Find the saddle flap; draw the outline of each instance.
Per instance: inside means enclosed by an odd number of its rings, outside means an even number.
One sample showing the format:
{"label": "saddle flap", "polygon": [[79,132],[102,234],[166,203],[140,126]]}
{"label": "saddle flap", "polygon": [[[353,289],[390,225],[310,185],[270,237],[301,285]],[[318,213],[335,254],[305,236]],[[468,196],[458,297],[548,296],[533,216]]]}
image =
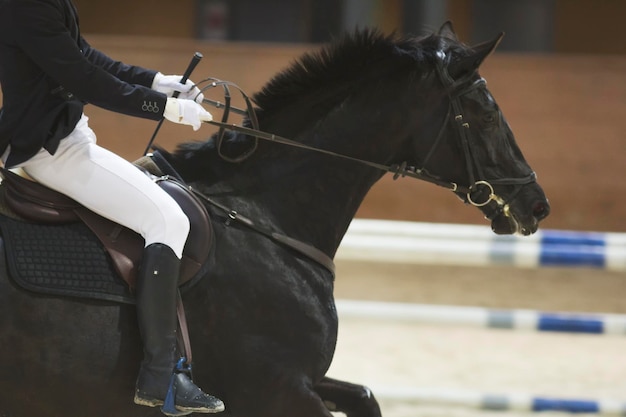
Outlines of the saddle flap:
{"label": "saddle flap", "polygon": [[213,231],[209,215],[204,205],[181,183],[168,177],[160,177],[157,182],[179,205],[190,221],[190,231],[183,252],[181,271],[181,281],[191,279],[200,269],[207,258],[213,242]]}

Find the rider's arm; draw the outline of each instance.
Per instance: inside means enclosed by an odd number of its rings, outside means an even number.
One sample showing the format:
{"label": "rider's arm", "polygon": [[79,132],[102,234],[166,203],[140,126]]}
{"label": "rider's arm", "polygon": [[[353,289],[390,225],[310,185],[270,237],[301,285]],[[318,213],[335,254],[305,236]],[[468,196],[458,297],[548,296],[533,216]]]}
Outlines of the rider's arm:
{"label": "rider's arm", "polygon": [[108,69],[119,71],[122,75],[118,77],[99,65],[100,55],[94,64],[81,50],[79,44],[66,25],[64,13],[55,2],[31,0],[20,0],[13,3],[11,10],[17,41],[21,49],[49,76],[80,99],[110,110],[134,116],[157,120],[163,117],[167,96],[143,85],[133,84],[123,81],[122,77],[147,77],[141,84],[151,84],[154,73],[149,71],[142,76],[133,67],[115,64],[112,59]]}
{"label": "rider's arm", "polygon": [[129,65],[111,58],[104,53],[94,48],[81,36],[80,41],[81,49],[85,57],[93,64],[103,69],[117,78],[127,83],[139,85],[147,87],[151,87],[157,71],[152,70],[133,65]]}

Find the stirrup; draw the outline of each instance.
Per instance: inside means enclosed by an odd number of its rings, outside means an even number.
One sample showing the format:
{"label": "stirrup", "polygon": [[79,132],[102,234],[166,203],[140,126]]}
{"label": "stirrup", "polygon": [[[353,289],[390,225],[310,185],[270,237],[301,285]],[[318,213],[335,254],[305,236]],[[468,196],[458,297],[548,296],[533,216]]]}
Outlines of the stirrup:
{"label": "stirrup", "polygon": [[186,357],[181,357],[178,361],[170,379],[168,390],[162,407],[161,408],[161,412],[166,415],[172,417],[188,415],[192,413],[191,411],[181,411],[176,408],[176,396],[175,375],[178,373],[185,373],[191,376],[192,370],[192,365],[187,363]]}

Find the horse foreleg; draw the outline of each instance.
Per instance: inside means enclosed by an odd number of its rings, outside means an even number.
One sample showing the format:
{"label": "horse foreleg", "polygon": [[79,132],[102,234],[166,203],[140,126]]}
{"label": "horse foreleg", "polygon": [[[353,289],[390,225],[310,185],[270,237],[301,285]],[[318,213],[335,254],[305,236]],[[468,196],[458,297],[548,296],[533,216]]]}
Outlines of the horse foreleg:
{"label": "horse foreleg", "polygon": [[345,413],[347,417],[381,417],[381,411],[378,403],[371,391],[366,386],[354,384],[325,377],[314,388],[330,411]]}

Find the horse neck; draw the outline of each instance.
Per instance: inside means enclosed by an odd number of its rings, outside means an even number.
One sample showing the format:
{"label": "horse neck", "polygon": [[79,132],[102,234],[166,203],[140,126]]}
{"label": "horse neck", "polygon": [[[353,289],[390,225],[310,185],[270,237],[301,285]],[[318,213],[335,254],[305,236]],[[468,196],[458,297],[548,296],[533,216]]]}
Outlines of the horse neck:
{"label": "horse neck", "polygon": [[[227,192],[232,203],[245,206],[250,215],[287,235],[315,246],[330,256],[334,255],[351,221],[369,190],[384,175],[383,171],[354,161],[274,143],[261,142],[255,155],[235,169],[229,168],[230,177],[214,185],[213,189],[218,193]],[[407,114],[406,103],[401,97],[406,88],[400,80],[395,85],[357,99],[331,100],[322,96],[318,107],[303,99],[300,106],[289,106],[271,115],[260,113],[261,130],[295,140],[306,145],[327,150],[351,157],[382,164],[394,163],[397,155],[411,153],[410,144],[401,143],[416,126],[414,114]],[[425,119],[431,112],[425,102],[413,104],[420,108],[416,113]],[[325,105],[326,109],[322,114],[319,109]],[[317,112],[312,120],[314,107]],[[330,101],[333,108],[327,108]]]}

